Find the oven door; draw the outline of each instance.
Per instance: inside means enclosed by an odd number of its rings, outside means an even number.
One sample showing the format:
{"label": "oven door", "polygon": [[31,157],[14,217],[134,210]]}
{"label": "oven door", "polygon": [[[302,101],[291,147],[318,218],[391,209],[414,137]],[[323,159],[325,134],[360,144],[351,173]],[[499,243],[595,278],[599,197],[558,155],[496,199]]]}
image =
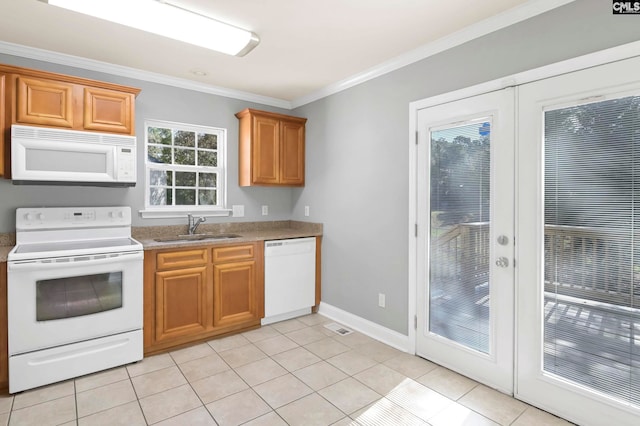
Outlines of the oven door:
{"label": "oven door", "polygon": [[8,262],[8,310],[9,354],[14,355],[129,331],[142,329],[143,301],[143,251],[55,258],[27,261]]}

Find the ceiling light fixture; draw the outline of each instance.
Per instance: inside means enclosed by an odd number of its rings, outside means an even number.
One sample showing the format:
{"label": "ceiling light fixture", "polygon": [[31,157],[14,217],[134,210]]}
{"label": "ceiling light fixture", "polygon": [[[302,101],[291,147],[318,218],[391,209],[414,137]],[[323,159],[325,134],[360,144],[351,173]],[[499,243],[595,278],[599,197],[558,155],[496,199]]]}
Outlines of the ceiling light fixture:
{"label": "ceiling light fixture", "polygon": [[160,0],[39,0],[49,4],[120,24],[141,30],[234,56],[244,56],[254,48],[261,41],[255,33],[213,19],[185,9],[179,6]]}

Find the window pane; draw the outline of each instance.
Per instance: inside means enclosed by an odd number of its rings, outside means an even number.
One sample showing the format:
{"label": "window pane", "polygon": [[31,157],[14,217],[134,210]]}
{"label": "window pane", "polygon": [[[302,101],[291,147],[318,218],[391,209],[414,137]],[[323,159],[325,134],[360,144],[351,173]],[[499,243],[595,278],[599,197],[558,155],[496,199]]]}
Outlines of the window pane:
{"label": "window pane", "polygon": [[153,186],[173,186],[173,180],[172,178],[173,172],[171,171],[152,169],[150,172],[150,180],[149,184]]}
{"label": "window pane", "polygon": [[181,149],[175,148],[175,164],[184,165],[195,165],[195,151],[190,149]]}
{"label": "window pane", "polygon": [[224,207],[220,203],[224,198],[226,180],[218,174],[227,172],[222,167],[225,163],[224,150],[226,142],[224,130],[219,129],[169,123],[154,123],[150,122],[146,124],[147,130],[146,148],[148,153],[146,161],[148,172],[146,182],[147,206],[190,206],[202,204],[209,206]]}
{"label": "window pane", "polygon": [[196,173],[194,172],[176,172],[176,186],[184,186],[195,187],[196,185]]}
{"label": "window pane", "polygon": [[156,144],[171,145],[171,129],[152,127],[148,127],[148,138],[149,138],[148,142],[152,144]]}
{"label": "window pane", "polygon": [[489,354],[490,332],[489,234],[490,230],[490,130],[490,122],[480,122],[431,132],[430,227],[431,232],[430,241],[429,330],[434,333],[472,349]]}
{"label": "window pane", "polygon": [[150,204],[158,206],[163,205],[172,205],[172,188],[150,188]]}
{"label": "window pane", "polygon": [[200,148],[213,149],[217,149],[217,135],[213,134],[207,134],[201,133],[199,134],[198,135],[198,147]]}
{"label": "window pane", "polygon": [[196,193],[195,189],[176,189],[176,205],[195,205],[195,193]]}
{"label": "window pane", "polygon": [[640,251],[637,244],[640,217],[637,213],[640,199],[640,97],[636,96],[610,100],[546,111],[544,115],[545,135],[544,318],[544,371],[640,406],[640,339]]}
{"label": "window pane", "polygon": [[171,147],[149,146],[148,149],[148,161],[154,163],[159,163],[170,164],[172,163],[171,152]]}
{"label": "window pane", "polygon": [[215,152],[199,150],[198,153],[198,162],[200,166],[216,167],[217,165],[217,152]]}
{"label": "window pane", "polygon": [[191,132],[183,131],[175,131],[174,143],[176,146],[195,147],[195,133]]}
{"label": "window pane", "polygon": [[213,173],[200,173],[199,175],[200,177],[199,186],[202,187],[217,187],[217,174]]}
{"label": "window pane", "polygon": [[216,201],[216,190],[199,190],[198,197],[199,195],[199,205],[213,205],[217,204]]}

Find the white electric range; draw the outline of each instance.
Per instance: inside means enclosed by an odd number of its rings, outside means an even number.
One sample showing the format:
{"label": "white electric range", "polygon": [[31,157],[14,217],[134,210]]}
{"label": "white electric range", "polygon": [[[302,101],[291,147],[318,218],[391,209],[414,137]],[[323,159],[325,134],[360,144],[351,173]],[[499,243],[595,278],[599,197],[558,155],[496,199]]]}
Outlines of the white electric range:
{"label": "white electric range", "polygon": [[9,252],[7,260],[8,281],[9,371],[9,392],[13,393],[140,360],[143,355],[142,325],[143,321],[143,246],[131,237],[131,209],[127,207],[77,208],[21,208],[16,210],[16,246]]}

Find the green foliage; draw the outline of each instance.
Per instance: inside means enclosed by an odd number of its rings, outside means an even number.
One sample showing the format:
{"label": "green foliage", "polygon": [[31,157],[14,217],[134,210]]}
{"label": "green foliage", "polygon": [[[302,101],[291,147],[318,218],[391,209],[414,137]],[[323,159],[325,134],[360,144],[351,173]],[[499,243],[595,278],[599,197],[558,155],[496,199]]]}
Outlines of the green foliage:
{"label": "green foliage", "polygon": [[[439,212],[437,219],[441,224],[452,224],[464,222],[479,222],[488,221],[490,216],[489,202],[490,190],[490,142],[488,136],[479,136],[477,131],[478,125],[464,126],[458,134],[449,140],[444,136],[445,132],[433,132],[432,137],[438,137],[431,140],[431,212]],[[475,130],[477,137],[473,138],[468,135],[475,133],[468,130]],[[445,133],[451,133],[450,129]]]}
{"label": "green foliage", "polygon": [[155,127],[149,127],[147,131],[148,137],[148,163],[193,167],[193,171],[154,169],[150,169],[150,185],[151,189],[150,200],[151,205],[217,205],[217,173],[205,171],[201,167],[217,167],[218,157],[218,135]]}

